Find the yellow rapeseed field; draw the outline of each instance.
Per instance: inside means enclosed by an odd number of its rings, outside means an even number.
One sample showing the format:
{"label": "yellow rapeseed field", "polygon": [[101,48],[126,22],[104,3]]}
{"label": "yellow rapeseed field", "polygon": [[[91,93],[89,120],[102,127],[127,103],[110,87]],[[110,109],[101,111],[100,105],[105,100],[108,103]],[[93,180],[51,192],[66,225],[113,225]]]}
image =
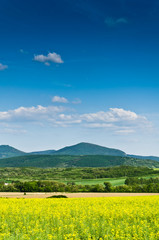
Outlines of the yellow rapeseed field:
{"label": "yellow rapeseed field", "polygon": [[93,240],[113,240],[128,239],[140,240],[145,239],[150,240],[159,239],[159,196],[147,196],[145,197],[120,197],[98,198],[58,199],[0,199],[0,239],[15,240],[30,240],[34,239],[39,240],[67,240],[65,239],[74,240]]}

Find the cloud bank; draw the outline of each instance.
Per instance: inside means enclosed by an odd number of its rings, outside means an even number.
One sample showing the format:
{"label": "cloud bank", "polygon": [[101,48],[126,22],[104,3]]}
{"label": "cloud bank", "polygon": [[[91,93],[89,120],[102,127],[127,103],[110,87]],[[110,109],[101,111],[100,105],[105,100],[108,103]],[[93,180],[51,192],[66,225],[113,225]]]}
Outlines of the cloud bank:
{"label": "cloud bank", "polygon": [[[107,111],[102,111],[91,113],[85,113],[81,114],[72,112],[68,109],[61,106],[49,106],[45,107],[40,105],[36,106],[28,107],[20,107],[16,109],[10,110],[4,112],[0,112],[0,122],[7,122],[11,123],[20,122],[22,123],[27,122],[34,122],[40,124],[44,124],[42,125],[48,124],[53,127],[61,127],[74,126],[74,125],[83,127],[88,128],[98,128],[108,129],[117,134],[131,134],[137,131],[141,131],[147,129],[151,129],[152,127],[151,123],[147,119],[146,117],[138,114],[129,110],[125,110],[121,108],[111,108]],[[67,103],[67,99],[60,97],[56,96],[53,98],[55,102],[60,101],[58,102]]]}

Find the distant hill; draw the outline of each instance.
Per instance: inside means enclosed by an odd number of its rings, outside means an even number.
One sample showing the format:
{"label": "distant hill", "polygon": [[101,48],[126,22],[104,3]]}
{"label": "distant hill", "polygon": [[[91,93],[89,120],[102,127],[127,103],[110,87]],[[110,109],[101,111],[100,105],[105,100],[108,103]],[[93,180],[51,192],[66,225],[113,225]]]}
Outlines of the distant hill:
{"label": "distant hill", "polygon": [[85,143],[84,142],[71,146],[65,147],[61,149],[54,152],[53,154],[56,155],[103,155],[120,156],[126,156],[126,153],[120,150],[115,149],[111,148],[103,147],[95,144]]}
{"label": "distant hill", "polygon": [[14,157],[10,158],[0,159],[0,167],[34,167],[47,168],[54,167],[59,168],[59,167],[63,168],[67,167],[102,167],[119,166],[123,165],[130,166],[143,166],[151,168],[159,168],[159,162],[150,160],[139,159],[128,157],[116,156],[94,155],[77,156],[63,155],[26,155],[24,156]]}
{"label": "distant hill", "polygon": [[30,155],[34,155],[32,154],[41,155],[51,155],[57,151],[53,150],[44,150],[46,151],[42,151],[32,152],[28,154]]}
{"label": "distant hill", "polygon": [[40,151],[28,153],[21,151],[8,145],[0,145],[0,159],[3,158],[7,158],[19,156],[30,155],[36,154],[37,155],[51,155],[56,151],[54,150],[50,150]]}
{"label": "distant hill", "polygon": [[156,161],[159,161],[159,157],[153,156],[147,156],[133,155],[127,154],[128,157],[131,157],[141,159],[148,159]]}
{"label": "distant hill", "polygon": [[5,158],[17,156],[21,156],[27,154],[24,152],[19,150],[12,147],[8,145],[0,145],[0,158]]}
{"label": "distant hill", "polygon": [[[49,161],[48,167],[61,166],[67,166],[65,167],[74,166],[78,166],[78,163],[73,163],[76,155],[80,160],[81,167],[84,166],[84,167],[91,164],[94,164],[93,162],[89,163],[88,162],[82,163],[83,160],[89,159],[88,161],[95,161],[95,165],[91,165],[92,167],[96,166],[103,167],[119,165],[124,164],[123,161],[127,161],[125,160],[128,159],[128,165],[133,166],[152,166],[155,164],[151,160],[159,162],[159,157],[152,156],[148,156],[130,155],[120,150],[101,146],[94,144],[82,142],[78,144],[62,148],[63,149],[55,150],[37,151],[35,152],[27,153],[14,148],[8,145],[0,145],[0,159],[6,159],[5,162],[1,161],[0,166],[9,166],[13,165],[12,160],[9,160],[9,165],[4,165],[8,163],[6,158],[14,157],[27,156],[29,157],[22,158],[22,162],[19,163],[20,158],[13,159],[15,160],[14,168],[16,163],[26,166],[38,166],[45,167],[44,159]],[[121,156],[122,158],[123,156],[122,163],[116,162],[116,158],[111,158],[111,156],[116,156],[119,162]],[[105,165],[100,165],[99,161],[105,161],[100,163]],[[111,159],[113,159],[115,162],[111,162]],[[63,156],[60,159],[60,155],[65,155]],[[109,158],[101,158],[106,156]],[[51,156],[58,156],[57,158]],[[69,159],[69,162],[65,161]],[[134,159],[131,161],[130,163],[130,159]],[[96,158],[98,154],[98,159]],[[70,158],[67,157],[70,156]],[[83,158],[80,157],[83,156]]]}

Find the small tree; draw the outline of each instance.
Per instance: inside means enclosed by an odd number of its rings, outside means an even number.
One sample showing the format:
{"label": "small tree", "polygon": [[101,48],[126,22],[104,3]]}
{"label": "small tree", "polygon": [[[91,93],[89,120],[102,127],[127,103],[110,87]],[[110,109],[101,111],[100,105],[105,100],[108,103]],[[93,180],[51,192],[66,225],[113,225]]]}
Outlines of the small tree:
{"label": "small tree", "polygon": [[104,192],[105,189],[104,188],[102,184],[97,184],[93,186],[91,190],[93,191],[91,192]]}
{"label": "small tree", "polygon": [[104,182],[105,187],[104,191],[105,189],[105,192],[111,192],[112,190],[112,186],[110,182]]}

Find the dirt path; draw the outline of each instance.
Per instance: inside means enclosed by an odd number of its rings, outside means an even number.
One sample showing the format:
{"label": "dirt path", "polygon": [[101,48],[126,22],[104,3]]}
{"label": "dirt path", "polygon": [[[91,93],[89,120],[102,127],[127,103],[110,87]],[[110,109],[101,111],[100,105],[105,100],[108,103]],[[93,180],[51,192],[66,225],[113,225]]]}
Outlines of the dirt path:
{"label": "dirt path", "polygon": [[0,197],[15,198],[46,198],[55,195],[65,195],[69,198],[78,198],[95,197],[116,197],[133,196],[146,196],[159,195],[159,193],[26,193],[26,195],[23,194],[25,193],[9,192],[0,192]]}

